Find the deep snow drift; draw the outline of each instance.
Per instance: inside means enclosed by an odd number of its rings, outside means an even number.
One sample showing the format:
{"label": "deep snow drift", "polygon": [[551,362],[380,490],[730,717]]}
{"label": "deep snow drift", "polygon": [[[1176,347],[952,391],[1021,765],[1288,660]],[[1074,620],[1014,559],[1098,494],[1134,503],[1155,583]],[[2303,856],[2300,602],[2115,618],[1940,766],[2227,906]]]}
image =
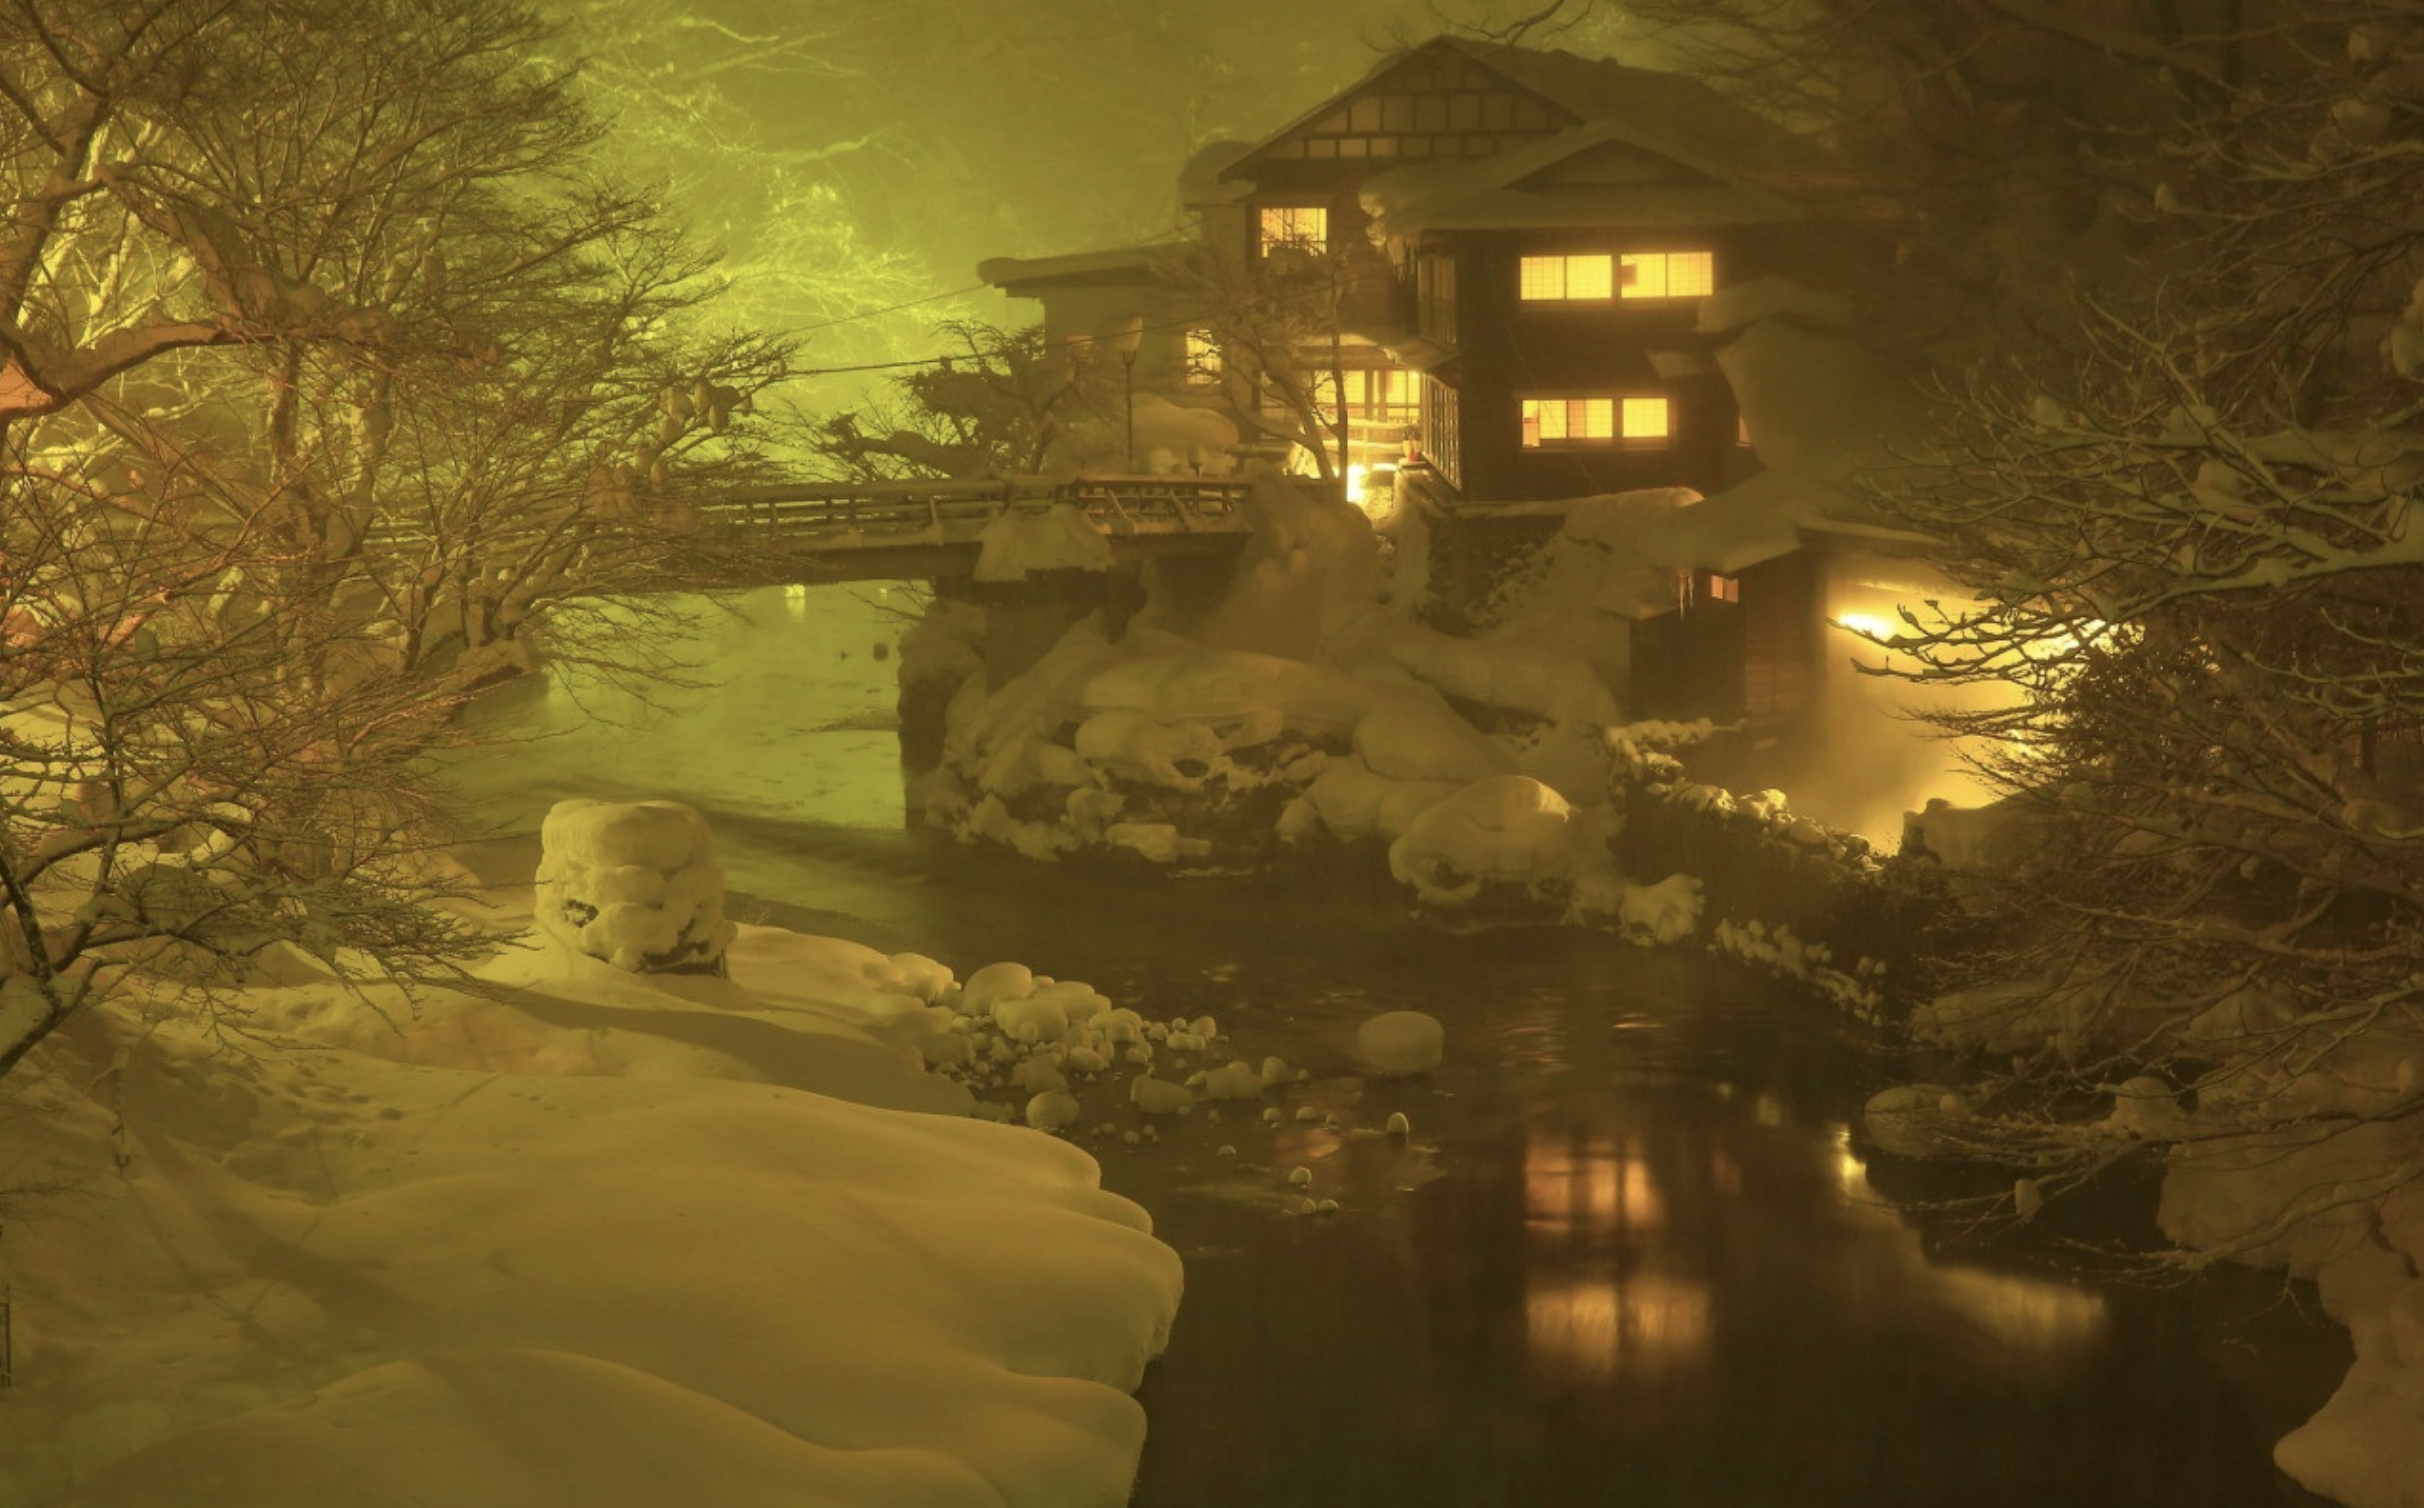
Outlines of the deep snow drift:
{"label": "deep snow drift", "polygon": [[629,975],[547,939],[495,957],[484,993],[435,992],[414,1009],[384,993],[385,1022],[295,960],[245,992],[218,1043],[189,1021],[122,1008],[86,1019],[11,1083],[20,1103],[0,1129],[7,1182],[68,1192],[15,1204],[8,1234],[17,1384],[0,1410],[0,1503],[104,1508],[370,1508],[450,1501],[492,1508],[661,1508],[668,1503],[1109,1506],[1125,1501],[1145,1423],[1130,1391],[1165,1340],[1181,1291],[1180,1265],[1137,1206],[1099,1189],[1095,1163],[1064,1141],[968,1117],[966,1092],[926,1072],[909,1040],[954,981],[929,959],[747,927],[730,943],[730,978]]}

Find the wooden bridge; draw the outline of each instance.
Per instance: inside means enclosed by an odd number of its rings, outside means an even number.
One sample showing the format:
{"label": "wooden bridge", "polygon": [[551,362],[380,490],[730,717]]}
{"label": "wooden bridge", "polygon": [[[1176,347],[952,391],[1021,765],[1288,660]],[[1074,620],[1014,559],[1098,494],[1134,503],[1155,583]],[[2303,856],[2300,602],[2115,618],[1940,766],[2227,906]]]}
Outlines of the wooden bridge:
{"label": "wooden bridge", "polygon": [[1065,503],[1081,510],[1110,543],[1115,562],[1166,554],[1235,554],[1250,531],[1243,503],[1251,483],[1227,478],[1116,475],[1076,478],[775,484],[686,499],[676,505],[722,538],[717,542],[746,570],[763,569],[762,582],[936,579],[972,575],[985,529],[1009,513],[1038,515]]}

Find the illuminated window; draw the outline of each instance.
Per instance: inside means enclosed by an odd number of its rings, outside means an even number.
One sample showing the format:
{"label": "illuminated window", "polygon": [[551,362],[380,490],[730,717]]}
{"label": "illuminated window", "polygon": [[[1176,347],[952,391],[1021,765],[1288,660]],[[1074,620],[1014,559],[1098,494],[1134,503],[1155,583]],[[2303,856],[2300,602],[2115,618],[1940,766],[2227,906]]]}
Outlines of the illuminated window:
{"label": "illuminated window", "polygon": [[1628,397],[1622,400],[1622,436],[1629,440],[1665,439],[1671,434],[1671,418],[1668,400],[1662,396],[1647,397]]}
{"label": "illuminated window", "polygon": [[1209,330],[1199,327],[1185,331],[1186,376],[1189,381],[1199,383],[1214,383],[1220,379],[1223,369],[1220,350]]}
{"label": "illuminated window", "polygon": [[1267,252],[1278,246],[1295,245],[1319,249],[1328,245],[1327,208],[1318,206],[1265,206],[1260,209],[1260,250]]}
{"label": "illuminated window", "polygon": [[1626,253],[1620,258],[1621,274],[1618,280],[1623,299],[1657,299],[1703,297],[1714,289],[1713,254],[1705,251],[1680,252]]}
{"label": "illuminated window", "polygon": [[1709,600],[1730,603],[1740,603],[1740,583],[1738,578],[1709,572],[1706,578],[1706,594]]}
{"label": "illuminated window", "polygon": [[1375,417],[1388,418],[1414,415],[1418,405],[1417,374],[1407,369],[1393,368],[1375,370],[1363,369],[1346,371],[1349,406],[1354,412]]}
{"label": "illuminated window", "polygon": [[1560,256],[1526,256],[1520,259],[1520,297],[1526,301],[1547,301],[1606,300],[1615,296],[1615,258],[1607,254]]}
{"label": "illuminated window", "polygon": [[1334,423],[1349,422],[1360,438],[1385,438],[1393,443],[1402,440],[1405,431],[1421,422],[1419,374],[1403,368],[1350,368],[1339,374],[1344,379],[1346,400],[1343,411],[1337,400],[1337,385],[1326,372],[1312,385],[1315,404]]}
{"label": "illuminated window", "polygon": [[1587,445],[1657,445],[1671,435],[1671,417],[1668,399],[1658,396],[1630,396],[1521,399],[1522,446],[1527,449]]}

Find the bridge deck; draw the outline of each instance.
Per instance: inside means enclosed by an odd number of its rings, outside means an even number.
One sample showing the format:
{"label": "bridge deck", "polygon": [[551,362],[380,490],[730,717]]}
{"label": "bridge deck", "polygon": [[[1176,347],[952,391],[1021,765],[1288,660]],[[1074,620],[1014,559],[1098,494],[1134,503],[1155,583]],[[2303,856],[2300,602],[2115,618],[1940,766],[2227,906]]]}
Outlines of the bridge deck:
{"label": "bridge deck", "polygon": [[1251,484],[1242,480],[1155,476],[1101,476],[1062,480],[1028,478],[777,485],[737,489],[686,503],[701,525],[723,532],[772,578],[806,571],[819,580],[899,579],[969,574],[985,528],[1007,513],[1041,514],[1060,503],[1078,507],[1111,542],[1115,560],[1165,553],[1235,550],[1250,531],[1242,504]]}

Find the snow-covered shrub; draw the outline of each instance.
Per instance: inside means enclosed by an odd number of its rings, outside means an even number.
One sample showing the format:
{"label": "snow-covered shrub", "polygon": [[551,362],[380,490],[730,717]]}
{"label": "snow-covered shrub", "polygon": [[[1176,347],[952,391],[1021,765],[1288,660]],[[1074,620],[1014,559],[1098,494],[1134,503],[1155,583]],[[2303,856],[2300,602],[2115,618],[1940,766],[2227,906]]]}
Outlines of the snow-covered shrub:
{"label": "snow-covered shrub", "polygon": [[536,920],[544,933],[569,947],[632,972],[721,973],[724,952],[738,930],[723,914],[723,879],[707,824],[694,809],[677,802],[612,803],[574,799],[552,807],[542,826],[543,856],[537,872]]}
{"label": "snow-covered shrub", "polygon": [[1413,889],[1425,905],[1447,911],[1465,910],[1487,899],[1503,903],[1511,897],[1561,905],[1581,867],[1605,858],[1592,850],[1595,833],[1554,790],[1531,777],[1509,774],[1475,782],[1421,812],[1389,849],[1391,876]]}

